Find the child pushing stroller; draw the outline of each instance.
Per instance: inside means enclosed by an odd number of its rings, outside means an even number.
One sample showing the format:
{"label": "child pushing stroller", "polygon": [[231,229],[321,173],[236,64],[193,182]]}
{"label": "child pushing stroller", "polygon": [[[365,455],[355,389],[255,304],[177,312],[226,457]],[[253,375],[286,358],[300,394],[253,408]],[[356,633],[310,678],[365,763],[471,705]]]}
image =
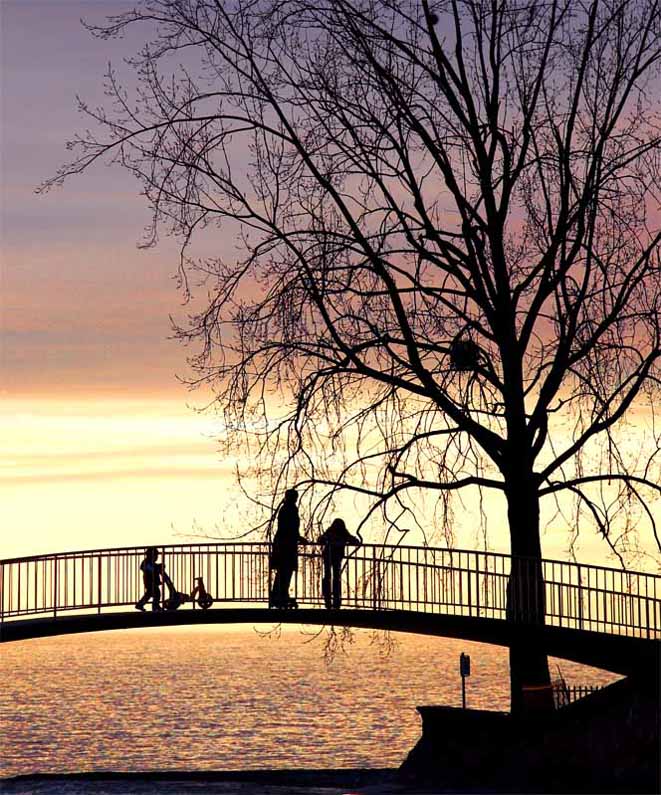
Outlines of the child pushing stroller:
{"label": "child pushing stroller", "polygon": [[169,592],[169,596],[164,603],[164,609],[172,611],[177,609],[183,604],[187,602],[196,602],[203,610],[207,610],[213,603],[213,598],[206,590],[202,576],[195,578],[195,586],[190,595],[180,592],[178,592],[170,580],[168,582]]}
{"label": "child pushing stroller", "polygon": [[[151,599],[153,612],[177,610],[183,603],[195,601],[204,610],[208,609],[213,603],[213,598],[206,590],[202,577],[195,577],[195,586],[190,595],[178,591],[166,571],[163,563],[158,562],[159,553],[157,547],[149,547],[140,566],[143,576],[145,592],[135,606],[139,610],[144,612],[146,603]],[[162,582],[168,587],[168,596],[161,605],[161,586]]]}
{"label": "child pushing stroller", "polygon": [[158,612],[164,609],[161,605],[161,585],[164,581],[171,590],[173,587],[171,580],[165,571],[163,563],[158,562],[159,553],[157,547],[148,547],[145,552],[145,557],[141,563],[140,568],[143,574],[144,594],[135,605],[136,609],[144,612],[146,603],[151,599],[152,601],[152,611]]}

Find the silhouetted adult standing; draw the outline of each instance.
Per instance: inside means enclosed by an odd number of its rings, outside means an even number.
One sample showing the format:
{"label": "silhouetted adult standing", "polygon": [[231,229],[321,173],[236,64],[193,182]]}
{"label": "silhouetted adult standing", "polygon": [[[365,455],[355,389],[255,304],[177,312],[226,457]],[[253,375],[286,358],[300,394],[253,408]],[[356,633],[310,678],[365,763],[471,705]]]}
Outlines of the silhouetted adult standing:
{"label": "silhouetted adult standing", "polygon": [[290,598],[289,589],[292,576],[297,569],[298,559],[298,545],[308,543],[299,533],[300,521],[297,505],[298,494],[294,489],[290,489],[285,492],[284,499],[277,516],[277,529],[273,539],[270,560],[270,567],[276,572],[270,597],[270,606],[282,608],[296,606],[295,600]]}
{"label": "silhouetted adult standing", "polygon": [[359,539],[349,533],[343,520],[338,518],[334,520],[330,526],[319,538],[319,542],[323,544],[322,552],[323,566],[322,591],[326,608],[340,609],[341,604],[341,580],[342,562],[345,556],[345,549],[347,545],[357,546],[361,543]]}
{"label": "silhouetted adult standing", "polygon": [[159,611],[163,610],[161,603],[161,582],[167,583],[172,587],[172,583],[166,572],[162,563],[157,562],[159,553],[156,547],[148,547],[145,552],[145,557],[141,563],[140,567],[143,573],[143,579],[145,592],[135,606],[139,610],[144,611],[144,605],[152,598],[152,611]]}

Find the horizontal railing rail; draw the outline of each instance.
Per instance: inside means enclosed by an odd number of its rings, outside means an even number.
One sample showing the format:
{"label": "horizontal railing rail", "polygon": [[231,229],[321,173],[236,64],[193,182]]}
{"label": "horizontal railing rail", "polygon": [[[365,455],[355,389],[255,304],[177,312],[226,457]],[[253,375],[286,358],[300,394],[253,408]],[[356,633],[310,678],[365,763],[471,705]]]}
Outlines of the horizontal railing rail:
{"label": "horizontal railing rail", "polygon": [[[348,550],[342,573],[343,605],[354,608],[374,610],[400,610],[535,623],[645,638],[661,639],[661,575],[567,562],[513,557],[503,553],[445,548],[365,544]],[[52,617],[79,612],[107,612],[133,606],[144,592],[140,564],[144,557],[144,547],[123,547],[31,556],[0,561],[0,623],[28,617]],[[189,593],[200,576],[216,607],[226,604],[268,604],[272,575],[269,565],[269,543],[262,542],[210,543],[159,546],[160,559],[178,591]],[[292,581],[292,593],[301,606],[322,606],[322,549],[315,543],[300,548],[298,569]],[[199,609],[194,601],[180,609]]]}

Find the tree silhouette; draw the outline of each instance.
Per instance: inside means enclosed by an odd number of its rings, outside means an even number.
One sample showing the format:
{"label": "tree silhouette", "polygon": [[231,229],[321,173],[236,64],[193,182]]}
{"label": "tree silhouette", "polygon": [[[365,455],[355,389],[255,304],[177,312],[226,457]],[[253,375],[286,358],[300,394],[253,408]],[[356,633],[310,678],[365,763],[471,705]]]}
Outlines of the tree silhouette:
{"label": "tree silhouette", "polygon": [[[207,287],[208,301],[177,334],[198,346],[191,360],[198,382],[212,383],[225,416],[229,443],[249,447],[281,486],[297,484],[319,516],[339,489],[361,494],[369,503],[364,520],[378,510],[394,525],[422,490],[436,495],[443,510],[461,489],[496,490],[506,498],[512,554],[534,564],[513,564],[509,608],[512,619],[532,604],[515,604],[514,592],[532,594],[538,620],[543,621],[539,500],[571,495],[578,520],[586,513],[611,545],[642,510],[657,535],[650,502],[660,490],[655,467],[660,444],[649,413],[645,442],[634,446],[622,422],[634,407],[653,402],[659,383],[661,299],[659,200],[661,181],[661,118],[658,100],[661,53],[661,9],[651,0],[487,2],[483,0],[142,0],[135,9],[91,29],[102,38],[118,36],[134,24],[145,23],[152,39],[132,62],[140,81],[135,98],[124,91],[112,69],[107,76],[108,108],[81,107],[97,124],[73,143],[78,156],[45,185],[53,185],[103,159],[121,163],[140,179],[154,216],[148,244],[163,225],[182,238],[182,288],[193,272]],[[523,689],[549,685],[546,657],[532,640],[512,643],[512,710],[524,710]],[[193,258],[192,245],[219,232],[240,243],[237,257]]]}

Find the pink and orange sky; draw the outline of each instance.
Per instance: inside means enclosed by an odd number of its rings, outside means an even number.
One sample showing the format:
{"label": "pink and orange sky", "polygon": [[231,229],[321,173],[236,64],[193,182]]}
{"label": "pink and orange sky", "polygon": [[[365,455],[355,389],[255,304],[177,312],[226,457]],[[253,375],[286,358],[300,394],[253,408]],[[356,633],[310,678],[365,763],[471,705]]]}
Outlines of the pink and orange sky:
{"label": "pink and orange sky", "polygon": [[[0,318],[2,329],[0,356],[2,375],[0,490],[3,517],[0,558],[81,548],[183,541],[198,533],[232,537],[251,521],[232,479],[233,462],[221,459],[214,438],[220,426],[211,414],[201,415],[190,407],[203,405],[205,396],[189,392],[175,377],[186,374],[186,350],[170,338],[170,316],[183,317],[182,299],[172,278],[177,266],[177,245],[168,239],[148,251],[137,247],[150,216],[136,180],[118,168],[97,167],[47,195],[35,195],[35,188],[69,157],[64,144],[85,122],[76,110],[76,94],[93,105],[103,103],[103,75],[110,60],[128,80],[130,71],[121,60],[134,52],[141,39],[104,42],[93,38],[80,23],[81,16],[94,23],[131,5],[121,0],[0,0],[1,62],[1,229],[2,245]],[[567,532],[560,526],[547,532],[544,549],[548,556],[565,557]],[[585,541],[586,556],[593,559],[602,555],[596,536]],[[475,527],[460,540],[468,547],[480,538]],[[505,534],[493,546],[507,548]],[[233,243],[217,240],[218,248]]]}
{"label": "pink and orange sky", "polygon": [[181,298],[171,277],[176,268],[176,248],[170,243],[148,251],[136,248],[149,215],[134,180],[120,170],[101,167],[45,196],[36,196],[34,188],[68,158],[64,143],[83,123],[76,109],[76,93],[96,103],[102,100],[102,76],[110,59],[118,63],[136,47],[132,41],[106,43],[96,40],[80,25],[81,16],[95,22],[127,5],[121,2],[61,0],[1,0],[0,11],[2,64],[1,165],[2,187],[1,356],[2,382],[0,485],[3,518],[0,557],[86,547],[177,541],[201,527],[210,532],[233,511],[228,466],[216,453],[213,417],[199,417],[186,403],[202,404],[202,396],[191,396],[174,375],[186,373],[185,351],[170,339],[169,314],[181,312]]}

